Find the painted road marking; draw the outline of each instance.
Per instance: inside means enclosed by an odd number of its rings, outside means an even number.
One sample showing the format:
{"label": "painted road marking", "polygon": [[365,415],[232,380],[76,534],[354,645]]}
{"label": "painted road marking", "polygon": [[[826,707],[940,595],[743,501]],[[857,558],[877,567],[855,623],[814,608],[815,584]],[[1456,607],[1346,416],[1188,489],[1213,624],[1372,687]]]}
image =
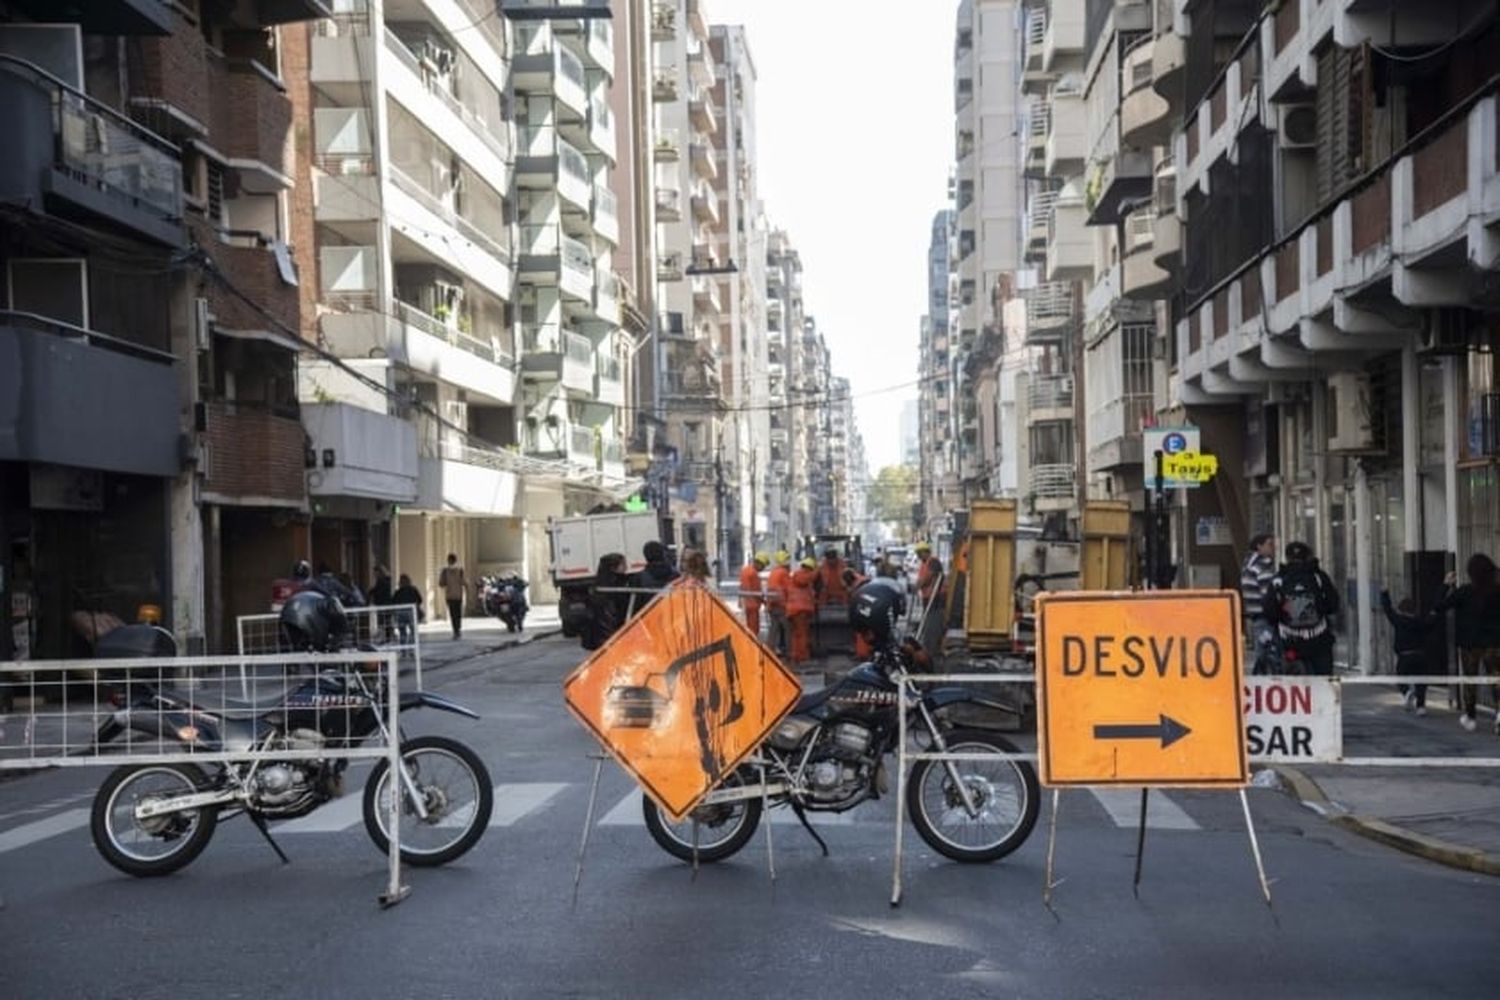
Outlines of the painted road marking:
{"label": "painted road marking", "polygon": [[363,792],[351,792],[317,809],[307,816],[278,825],[272,829],[273,834],[300,834],[340,832],[361,821]]}
{"label": "painted road marking", "polygon": [[84,827],[89,823],[91,809],[77,808],[13,828],[0,834],[0,853],[4,853]]}
{"label": "painted road marking", "polygon": [[[1109,814],[1116,826],[1131,828],[1137,827],[1139,823],[1140,793],[1133,789],[1118,789],[1090,788],[1091,792]],[[1176,803],[1163,792],[1155,790],[1149,797],[1147,828],[1171,830],[1197,830],[1201,827]]]}
{"label": "painted road marking", "polygon": [[[641,803],[643,793],[633,790],[596,822],[598,826],[625,826],[640,827],[645,826]],[[815,828],[852,825],[857,821],[854,813],[860,813],[859,821],[883,821],[884,817],[875,815],[879,810],[867,810],[863,807],[858,807],[853,811],[840,814],[820,813],[809,813],[809,820]],[[773,809],[770,814],[772,822],[777,826],[790,825],[799,825],[795,815],[788,809]]]}
{"label": "painted road marking", "polygon": [[543,807],[570,786],[565,783],[518,783],[497,785],[494,790],[495,801],[489,825],[493,827],[508,827]]}

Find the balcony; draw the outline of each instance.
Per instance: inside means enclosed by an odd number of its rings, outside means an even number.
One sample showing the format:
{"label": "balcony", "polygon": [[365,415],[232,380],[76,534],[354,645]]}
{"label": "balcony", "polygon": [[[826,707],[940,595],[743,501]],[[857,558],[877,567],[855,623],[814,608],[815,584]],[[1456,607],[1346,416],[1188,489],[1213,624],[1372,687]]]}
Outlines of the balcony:
{"label": "balcony", "polygon": [[557,285],[564,294],[591,304],[594,296],[595,265],[593,256],[587,245],[563,232],[559,224],[549,224],[521,226],[521,253],[518,273],[522,280],[541,285]]}
{"label": "balcony", "polygon": [[540,458],[565,461],[591,469],[597,469],[598,463],[595,447],[595,433],[592,427],[567,423],[549,415],[543,425],[528,430],[526,451],[530,455]]}
{"label": "balcony", "polygon": [[680,93],[676,68],[668,66],[657,71],[653,78],[652,96],[654,101],[660,103],[673,103],[679,99]]}
{"label": "balcony", "polygon": [[1029,493],[1038,511],[1052,511],[1067,510],[1073,505],[1076,494],[1076,468],[1071,464],[1035,464],[1029,468]]}
{"label": "balcony", "polygon": [[1165,145],[1170,141],[1173,122],[1170,103],[1153,89],[1153,57],[1155,41],[1148,36],[1137,42],[1125,55],[1121,72],[1121,85],[1125,92],[1120,108],[1121,139],[1129,145],[1141,149]]}
{"label": "balcony", "polygon": [[1157,266],[1169,271],[1175,271],[1181,268],[1182,228],[1176,205],[1176,178],[1173,158],[1168,156],[1156,165],[1155,175],[1153,241],[1153,258]]}
{"label": "balcony", "polygon": [[517,93],[550,95],[556,97],[560,110],[569,111],[579,120],[586,118],[589,111],[588,83],[583,62],[567,45],[557,40],[551,31],[544,27],[523,29],[518,33],[517,52],[512,61],[512,80]]}
{"label": "balcony", "polygon": [[1048,221],[1056,204],[1058,191],[1041,191],[1031,196],[1027,211],[1026,237],[1027,236],[1026,248],[1028,252],[1041,251],[1044,257],[1048,231]]}
{"label": "balcony", "polygon": [[558,194],[575,208],[586,210],[590,209],[593,190],[592,174],[586,156],[559,135],[556,129],[550,126],[523,126],[518,131],[518,156],[515,169],[518,186],[532,190],[557,190]]}
{"label": "balcony", "polygon": [[593,310],[598,319],[611,328],[620,326],[622,315],[622,298],[623,292],[621,279],[610,270],[600,267],[596,275]]}
{"label": "balcony", "polygon": [[249,298],[249,302],[219,284],[208,284],[207,296],[216,324],[229,330],[265,330],[278,325],[283,329],[297,329],[301,326],[297,285],[288,282],[282,267],[283,261],[291,263],[291,248],[253,232],[229,231],[222,234],[225,241],[210,245],[207,249],[217,269],[233,287]]}
{"label": "balcony", "polygon": [[543,324],[523,328],[522,372],[528,382],[559,382],[563,389],[575,395],[592,396],[595,386],[595,372],[594,349],[588,338],[553,324]]}
{"label": "balcony", "polygon": [[168,478],[181,472],[179,372],[171,355],[107,335],[31,313],[0,310],[0,357],[7,360],[0,372],[0,394],[7,402],[0,410],[0,460],[44,463]]}
{"label": "balcony", "polygon": [[204,404],[206,427],[203,438],[206,459],[203,486],[205,500],[220,503],[252,503],[257,505],[301,507],[308,493],[304,468],[304,428],[294,412],[279,413],[262,406],[215,400]]}
{"label": "balcony", "polygon": [[423,443],[419,465],[418,498],[416,505],[420,510],[462,515],[496,517],[513,517],[519,514],[519,477],[515,469],[518,464],[514,456],[497,450],[481,448],[450,440]]}
{"label": "balcony", "polygon": [[603,184],[595,184],[593,191],[593,208],[592,217],[593,229],[596,235],[611,244],[616,246],[619,242],[618,200],[613,190]]}
{"label": "balcony", "polygon": [[679,370],[669,371],[664,374],[662,390],[665,397],[670,399],[709,400],[722,400],[720,376],[717,366],[702,362],[696,362],[687,365]]}
{"label": "balcony", "polygon": [[1164,98],[1177,114],[1182,112],[1182,78],[1187,65],[1186,38],[1176,33],[1173,27],[1175,0],[1156,0],[1156,35],[1152,53],[1152,85],[1159,95]]}
{"label": "balcony", "polygon": [[657,163],[674,163],[680,161],[681,151],[681,141],[677,130],[665,130],[657,135],[653,147],[653,161]]}
{"label": "balcony", "polygon": [[392,229],[419,245],[434,258],[448,262],[458,270],[473,277],[498,297],[509,299],[512,286],[509,249],[458,211],[456,192],[442,198],[392,164],[388,164],[385,209],[392,221]]}
{"label": "balcony", "polygon": [[293,182],[288,173],[288,151],[292,125],[292,107],[283,83],[269,70],[253,60],[229,60],[223,79],[223,108],[229,112],[214,124],[214,136],[223,136],[223,152],[238,164],[241,188],[252,194],[267,194],[290,188]]}
{"label": "balcony", "polygon": [[1049,73],[1060,73],[1067,69],[1079,67],[1086,56],[1086,27],[1085,4],[1074,2],[1048,3],[1048,16],[1045,23],[1042,44],[1042,69]]}
{"label": "balcony", "polygon": [[[92,0],[84,2],[59,3],[55,0],[21,0],[15,6],[29,9],[34,18],[77,24],[85,34],[140,36],[164,36],[174,31],[174,20],[166,4],[158,0]],[[324,15],[308,14],[308,18]]]}
{"label": "balcony", "polygon": [[709,28],[706,18],[706,14],[703,8],[703,0],[685,0],[685,6],[689,28],[697,38],[706,42],[709,37]]}
{"label": "balcony", "polygon": [[346,403],[303,403],[300,408],[301,423],[320,466],[308,475],[308,492],[313,496],[347,496],[401,504],[412,503],[418,499],[419,466],[415,425],[398,417]]}
{"label": "balcony", "polygon": [[1038,285],[1025,295],[1027,322],[1026,341],[1028,345],[1039,346],[1060,343],[1070,333],[1076,314],[1074,287],[1068,282],[1050,282]]}
{"label": "balcony", "polygon": [[0,161],[0,199],[19,205],[41,206],[91,225],[107,225],[174,248],[184,245],[182,175],[177,147],[27,61],[0,54],[0,122],[10,139],[8,152]]}
{"label": "balcony", "polygon": [[1065,178],[1080,174],[1083,170],[1087,154],[1087,141],[1085,104],[1081,91],[1074,89],[1065,91],[1055,87],[1050,100],[1047,130],[1043,158],[1043,169],[1046,177]]}
{"label": "balcony", "polygon": [[1032,424],[1050,421],[1071,421],[1074,416],[1074,389],[1073,376],[1069,374],[1052,374],[1036,373],[1029,377],[1027,387],[1028,423]]}
{"label": "balcony", "polygon": [[1027,8],[1024,29],[1024,71],[1028,79],[1041,74],[1043,67],[1043,49],[1046,37],[1047,19],[1047,6],[1039,5]]}
{"label": "balcony", "polygon": [[706,225],[717,226],[720,220],[717,191],[711,186],[700,181],[694,188],[691,201],[694,217],[700,222]]}
{"label": "balcony", "polygon": [[717,280],[707,276],[696,276],[692,278],[693,300],[695,307],[703,311],[714,314],[722,313],[722,301]]}
{"label": "balcony", "polygon": [[679,251],[673,251],[662,254],[657,264],[657,277],[660,282],[674,282],[683,280],[685,274],[683,254]]}
{"label": "balcony", "polygon": [[695,173],[706,181],[712,182],[719,176],[716,153],[711,147],[704,143],[692,143],[690,147],[690,160]]}
{"label": "balcony", "polygon": [[617,134],[614,113],[607,100],[596,95],[592,98],[588,124],[588,139],[594,150],[605,157],[613,165],[617,159]]}
{"label": "balcony", "polygon": [[621,367],[619,358],[601,353],[596,359],[596,366],[593,393],[594,399],[601,404],[614,407],[622,407],[625,403],[625,398]]}
{"label": "balcony", "polygon": [[699,89],[694,92],[689,102],[689,114],[690,120],[695,129],[707,135],[712,136],[717,132],[718,124],[711,93],[707,90]]}
{"label": "balcony", "polygon": [[389,27],[384,34],[386,47],[394,57],[395,69],[390,73],[388,85],[397,102],[411,112],[465,160],[487,177],[504,177],[510,156],[508,130],[503,121],[490,122],[464,103],[451,88],[451,74],[438,74],[433,59],[420,57]]}
{"label": "balcony", "polygon": [[670,187],[656,187],[655,194],[656,216],[658,222],[677,222],[682,220],[682,199],[680,190]]}
{"label": "balcony", "polygon": [[604,476],[615,479],[623,479],[626,475],[626,449],[623,443],[618,438],[608,437],[603,440],[599,449],[598,469]]}
{"label": "balcony", "polygon": [[655,0],[652,7],[651,26],[651,37],[653,41],[672,41],[677,37],[678,27],[676,6],[672,0]]}
{"label": "balcony", "polygon": [[1120,291],[1124,298],[1136,300],[1152,300],[1164,297],[1171,287],[1172,275],[1157,265],[1154,250],[1156,217],[1153,208],[1139,209],[1126,218],[1124,229],[1124,244],[1121,249],[1122,265]]}
{"label": "balcony", "polygon": [[1086,207],[1073,184],[1060,191],[1047,220],[1046,275],[1049,282],[1087,280],[1092,277],[1094,262],[1093,239],[1088,227]]}
{"label": "balcony", "polygon": [[1051,103],[1045,99],[1036,99],[1031,105],[1026,124],[1026,164],[1028,171],[1040,174],[1044,168],[1048,136],[1051,128]]}
{"label": "balcony", "polygon": [[695,48],[690,47],[687,61],[689,78],[696,86],[708,90],[713,90],[718,78],[711,49],[707,44],[701,44]]}

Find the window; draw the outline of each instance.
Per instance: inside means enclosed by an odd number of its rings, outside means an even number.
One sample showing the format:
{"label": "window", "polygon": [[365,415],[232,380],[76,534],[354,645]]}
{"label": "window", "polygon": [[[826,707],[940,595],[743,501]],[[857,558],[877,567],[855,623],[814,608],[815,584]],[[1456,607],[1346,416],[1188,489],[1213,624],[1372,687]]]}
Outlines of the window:
{"label": "window", "polygon": [[87,328],[89,324],[87,269],[85,260],[73,258],[14,258],[7,262],[7,299],[11,310],[39,315],[80,328]]}

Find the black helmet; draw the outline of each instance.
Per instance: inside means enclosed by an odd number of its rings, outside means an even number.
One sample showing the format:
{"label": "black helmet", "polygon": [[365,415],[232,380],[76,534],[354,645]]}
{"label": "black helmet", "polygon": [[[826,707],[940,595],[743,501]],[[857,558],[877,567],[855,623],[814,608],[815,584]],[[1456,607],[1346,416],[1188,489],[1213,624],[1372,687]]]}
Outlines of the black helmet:
{"label": "black helmet", "polygon": [[300,560],[294,565],[293,574],[293,579],[306,581],[312,578],[312,570],[308,560]]}
{"label": "black helmet", "polygon": [[287,600],[280,614],[279,623],[283,640],[294,652],[330,652],[338,650],[348,625],[344,608],[336,598],[313,590],[298,592]]}
{"label": "black helmet", "polygon": [[1312,561],[1313,553],[1310,547],[1305,542],[1295,541],[1287,545],[1285,552],[1287,563],[1298,563]]}
{"label": "black helmet", "polygon": [[900,596],[891,588],[883,586],[866,586],[859,591],[852,602],[850,613],[851,624],[856,631],[863,633],[879,648],[891,642],[900,612]]}

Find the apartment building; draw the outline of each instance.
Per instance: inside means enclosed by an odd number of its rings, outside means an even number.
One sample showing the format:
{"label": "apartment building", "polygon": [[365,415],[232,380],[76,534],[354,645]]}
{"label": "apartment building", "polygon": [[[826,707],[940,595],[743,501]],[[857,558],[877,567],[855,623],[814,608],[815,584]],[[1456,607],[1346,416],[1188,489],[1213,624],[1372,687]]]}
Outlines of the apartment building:
{"label": "apartment building", "polygon": [[802,293],[802,269],[799,255],[786,232],[775,229],[768,236],[766,275],[767,387],[769,460],[768,531],[773,545],[790,549],[791,540],[812,532],[808,501],[809,469],[807,462],[805,408],[801,404],[797,388],[802,382],[801,332],[804,324]]}
{"label": "apartment building", "polygon": [[928,309],[920,321],[918,414],[920,447],[919,475],[922,512],[921,525],[931,532],[959,498],[953,367],[955,358],[950,325],[949,270],[949,242],[955,219],[952,209],[944,209],[934,215],[927,257]]}
{"label": "apartment building", "polygon": [[88,655],[92,636],[115,620],[134,621],[140,605],[155,605],[188,652],[221,647],[232,614],[269,597],[269,582],[307,548],[308,503],[296,385],[299,274],[289,250],[291,107],[286,94],[283,37],[292,24],[328,13],[318,1],[226,6],[187,0],[173,5],[103,0],[85,5],[0,4],[0,110],[12,145],[0,166],[0,255],[6,298],[0,322],[0,482],[0,659]]}

